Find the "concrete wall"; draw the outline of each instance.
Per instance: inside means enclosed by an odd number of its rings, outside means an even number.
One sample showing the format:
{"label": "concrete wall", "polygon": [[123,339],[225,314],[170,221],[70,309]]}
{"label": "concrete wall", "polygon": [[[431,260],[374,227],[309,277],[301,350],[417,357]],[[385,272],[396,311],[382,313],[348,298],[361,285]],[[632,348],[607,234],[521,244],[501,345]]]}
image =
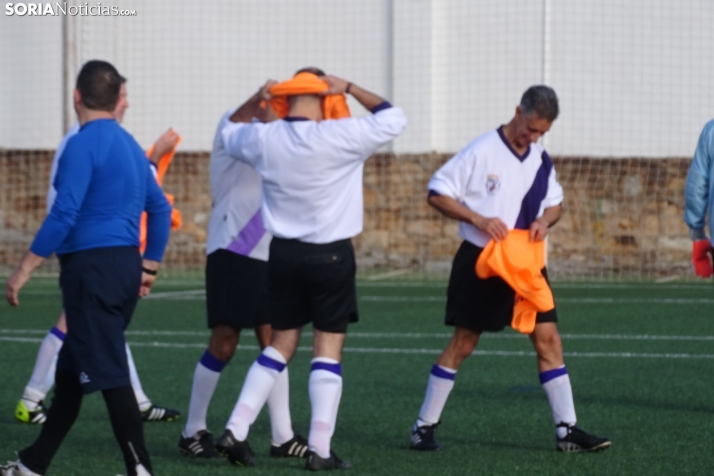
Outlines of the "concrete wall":
{"label": "concrete wall", "polygon": [[[555,158],[554,163],[565,192],[563,218],[552,230],[549,239],[549,270],[555,279],[600,278],[604,279],[691,276],[691,243],[683,219],[683,190],[690,159],[623,159]],[[433,172],[450,157],[445,154],[422,154],[402,155],[380,154],[368,160],[365,167],[364,184],[365,212],[364,231],[354,239],[360,272],[369,273],[392,270],[408,270],[445,277],[459,242],[456,221],[443,218],[426,204],[426,185]],[[48,178],[53,151],[0,151],[0,274],[7,273],[20,259],[44,219],[46,186]],[[165,258],[165,268],[173,271],[202,270],[204,265],[206,232],[211,203],[208,175],[209,153],[178,153],[164,181],[164,189],[176,196],[176,206],[183,214],[184,228],[172,234]],[[56,270],[56,262],[50,262],[44,269]]]}
{"label": "concrete wall", "polygon": [[[509,120],[522,92],[531,84],[545,82],[554,86],[561,98],[562,114],[545,141],[552,155],[600,157],[690,157],[701,127],[714,113],[714,2],[710,0],[627,0],[365,0],[256,0],[197,2],[183,0],[117,1],[118,6],[137,10],[134,17],[67,17],[68,66],[71,78],[84,60],[102,58],[112,61],[129,79],[130,108],[124,124],[146,147],[170,125],[184,135],[183,150],[207,151],[220,113],[239,104],[268,78],[285,79],[301,66],[318,65],[388,97],[407,111],[411,125],[391,150],[401,153],[454,152],[480,133]],[[53,149],[63,133],[62,88],[62,17],[8,17],[0,13],[0,148]]]}

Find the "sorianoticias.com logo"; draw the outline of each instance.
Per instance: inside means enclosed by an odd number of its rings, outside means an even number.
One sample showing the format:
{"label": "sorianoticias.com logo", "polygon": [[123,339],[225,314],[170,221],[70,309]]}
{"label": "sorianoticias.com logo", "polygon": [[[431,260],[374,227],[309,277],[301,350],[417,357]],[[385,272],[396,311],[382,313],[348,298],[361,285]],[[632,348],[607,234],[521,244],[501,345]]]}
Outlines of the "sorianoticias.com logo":
{"label": "sorianoticias.com logo", "polygon": [[89,3],[85,3],[78,5],[68,5],[67,2],[58,2],[52,3],[49,2],[45,3],[6,3],[5,8],[5,14],[8,16],[57,16],[61,15],[78,16],[136,16],[136,10],[123,10],[116,6],[103,5],[99,3],[91,5]]}

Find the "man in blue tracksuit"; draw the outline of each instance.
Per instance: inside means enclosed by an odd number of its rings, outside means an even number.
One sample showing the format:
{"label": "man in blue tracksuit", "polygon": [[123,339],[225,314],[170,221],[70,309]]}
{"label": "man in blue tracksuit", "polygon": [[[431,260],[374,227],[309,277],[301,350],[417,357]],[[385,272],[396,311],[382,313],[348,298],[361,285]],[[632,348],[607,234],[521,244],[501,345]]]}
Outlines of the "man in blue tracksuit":
{"label": "man in blue tracksuit", "polygon": [[[112,115],[123,79],[111,64],[101,61],[90,61],[80,70],[74,95],[74,103],[81,128],[78,134],[69,140],[60,159],[54,184],[57,191],[55,203],[26,254],[6,283],[6,298],[11,305],[18,306],[18,293],[44,259],[56,252],[60,261],[60,283],[69,332],[58,357],[55,394],[46,422],[34,444],[19,452],[20,461],[0,468],[1,476],[27,476],[44,475],[53,457],[78,415],[84,394],[101,391],[106,402],[114,434],[122,450],[129,475],[151,475],[151,464],[144,442],[141,415],[131,386],[125,346],[124,331],[129,323],[139,296],[149,294],[169,236],[171,208],[153,176],[143,151],[133,137],[120,127]],[[139,223],[143,209],[148,213],[147,246],[142,260],[139,250]]]}
{"label": "man in blue tracksuit", "polygon": [[713,273],[711,256],[712,252],[712,243],[706,236],[704,229],[707,220],[709,224],[709,236],[713,238],[714,210],[714,152],[714,119],[706,124],[701,134],[688,174],[685,189],[685,204],[684,219],[690,230],[690,235],[693,240],[693,246],[692,259],[696,275],[705,278],[710,277]]}

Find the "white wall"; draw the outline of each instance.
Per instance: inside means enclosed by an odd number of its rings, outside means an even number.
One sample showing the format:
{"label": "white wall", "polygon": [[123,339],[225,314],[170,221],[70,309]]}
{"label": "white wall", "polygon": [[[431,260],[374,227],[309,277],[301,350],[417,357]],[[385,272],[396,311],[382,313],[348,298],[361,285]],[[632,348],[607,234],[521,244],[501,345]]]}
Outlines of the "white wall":
{"label": "white wall", "polygon": [[[117,1],[113,4],[137,10],[136,17],[72,17],[77,60],[69,67],[74,71],[87,59],[102,58],[113,62],[128,79],[130,106],[124,125],[147,147],[169,125],[184,135],[183,150],[209,150],[216,123],[223,111],[239,104],[269,78],[285,79],[300,67],[313,64],[384,95],[407,110],[411,125],[393,147],[397,152],[456,151],[478,134],[509,120],[524,89],[547,78],[560,96],[562,112],[546,143],[553,155],[623,156],[690,156],[703,123],[714,114],[714,3],[710,0],[628,0],[358,0],[255,0],[196,2],[183,0]],[[60,17],[9,17],[0,12],[0,147],[54,148],[62,133],[62,33]]]}

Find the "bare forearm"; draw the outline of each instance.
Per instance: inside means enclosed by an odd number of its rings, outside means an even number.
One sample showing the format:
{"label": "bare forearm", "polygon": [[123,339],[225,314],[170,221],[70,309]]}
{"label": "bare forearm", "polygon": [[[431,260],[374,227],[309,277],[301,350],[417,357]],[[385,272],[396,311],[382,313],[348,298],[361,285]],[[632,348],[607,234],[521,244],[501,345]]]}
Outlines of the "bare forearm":
{"label": "bare forearm", "polygon": [[250,123],[254,117],[258,117],[260,114],[260,104],[262,100],[261,93],[260,91],[250,98],[242,105],[230,116],[229,121],[236,123]]}
{"label": "bare forearm", "polygon": [[347,89],[349,89],[348,93],[352,95],[360,104],[368,110],[370,110],[386,101],[385,99],[358,86],[356,84],[350,83]]}
{"label": "bare forearm", "polygon": [[44,262],[46,259],[28,250],[22,259],[18,267],[20,269],[29,274],[30,274]]}
{"label": "bare forearm", "polygon": [[474,225],[483,217],[452,198],[444,195],[435,195],[428,198],[428,203],[442,214],[450,218],[465,222]]}
{"label": "bare forearm", "polygon": [[548,227],[553,226],[560,218],[562,214],[562,205],[557,205],[557,206],[546,208],[542,216],[537,219],[540,220]]}

